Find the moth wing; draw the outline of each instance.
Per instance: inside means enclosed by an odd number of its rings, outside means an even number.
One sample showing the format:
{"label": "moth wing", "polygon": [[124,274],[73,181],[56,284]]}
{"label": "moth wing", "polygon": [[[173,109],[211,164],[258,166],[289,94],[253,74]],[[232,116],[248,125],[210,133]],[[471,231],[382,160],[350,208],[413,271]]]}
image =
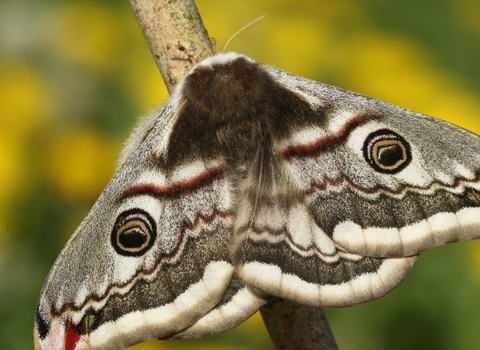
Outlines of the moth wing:
{"label": "moth wing", "polygon": [[245,285],[237,275],[234,275],[227,290],[222,299],[216,306],[192,325],[178,333],[168,338],[168,340],[188,339],[208,337],[233,328],[241,324],[261,308],[267,301],[269,296],[260,291]]}
{"label": "moth wing", "polygon": [[379,298],[397,286],[414,267],[417,257],[397,258],[390,259],[357,255],[349,252],[338,246],[316,222],[314,214],[305,195],[294,185],[288,167],[280,161],[271,160],[270,166],[273,176],[268,179],[258,174],[252,174],[252,178],[257,178],[258,187],[254,186],[243,191],[245,194],[240,205],[243,211],[238,214],[235,224],[236,244],[236,256],[237,270],[240,277],[247,285],[273,295],[305,305],[326,308],[346,307]]}
{"label": "moth wing", "polygon": [[[290,88],[300,91],[312,101],[316,98],[316,105],[329,106],[322,111],[328,115],[328,123],[298,130],[290,138],[293,142],[285,140],[279,151],[301,190],[306,193],[307,202],[317,224],[337,245],[350,252],[364,256],[389,257],[407,257],[447,243],[480,238],[480,136],[441,120],[395,106],[375,99],[321,84],[298,78],[296,85]],[[399,143],[408,148],[405,165],[391,171],[380,171],[369,157],[374,157],[372,149],[390,134],[400,136]]]}
{"label": "moth wing", "polygon": [[[346,306],[380,297],[400,283],[413,267],[418,253],[443,244],[480,237],[480,209],[480,137],[440,120],[394,106],[378,100],[316,82],[270,67],[265,68],[276,82],[308,104],[316,117],[297,115],[288,132],[277,137],[273,131],[273,157],[255,168],[260,169],[271,168],[271,174],[252,169],[251,179],[264,179],[261,186],[251,187],[250,199],[245,198],[243,223],[237,224],[239,276],[248,284],[274,295],[315,306],[326,307]],[[367,153],[385,141],[405,151],[405,159],[389,168],[388,158],[384,169],[378,170],[373,163],[382,161],[379,156]]]}
{"label": "moth wing", "polygon": [[[190,161],[182,160],[182,164],[167,164],[165,154],[172,143],[167,142],[172,130],[176,108],[173,97],[155,118],[146,124],[134,139],[135,146],[127,151],[124,161],[88,215],[66,245],[53,267],[42,290],[37,308],[35,331],[36,349],[121,349],[149,339],[167,338],[189,327],[224,300],[225,296],[234,275],[229,246],[232,234],[232,220],[230,216],[228,198],[228,185],[223,173],[222,164],[214,159]],[[202,332],[215,332],[208,324],[190,332],[188,336],[199,337]],[[253,313],[251,305],[245,305],[246,316],[239,312],[231,312],[230,317],[244,319]],[[253,310],[263,301],[252,297],[243,303],[253,303]],[[236,293],[244,289],[231,287],[230,299],[234,300]]]}

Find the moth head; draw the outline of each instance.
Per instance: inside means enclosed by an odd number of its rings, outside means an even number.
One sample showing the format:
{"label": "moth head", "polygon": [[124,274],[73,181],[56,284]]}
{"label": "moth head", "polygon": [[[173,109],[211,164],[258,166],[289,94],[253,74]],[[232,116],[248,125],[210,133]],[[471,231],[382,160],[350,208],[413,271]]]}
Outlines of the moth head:
{"label": "moth head", "polygon": [[369,134],[364,143],[363,148],[364,157],[373,169],[379,172],[389,174],[396,174],[405,168],[410,162],[412,158],[410,146],[408,142],[403,137],[388,129],[381,129]]}
{"label": "moth head", "polygon": [[117,218],[111,233],[111,244],[117,253],[124,256],[141,256],[151,248],[156,239],[156,224],[152,217],[146,212],[140,209],[136,208],[122,212]]}

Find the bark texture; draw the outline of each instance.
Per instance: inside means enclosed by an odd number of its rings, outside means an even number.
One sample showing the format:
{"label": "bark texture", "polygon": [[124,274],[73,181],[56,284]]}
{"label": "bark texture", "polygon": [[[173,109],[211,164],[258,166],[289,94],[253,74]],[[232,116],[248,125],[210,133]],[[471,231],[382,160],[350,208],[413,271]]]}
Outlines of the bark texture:
{"label": "bark texture", "polygon": [[130,0],[133,11],[164,80],[169,92],[172,92],[179,81],[192,67],[196,63],[211,55],[215,50],[201,19],[194,1],[179,0],[175,1],[157,0]]}

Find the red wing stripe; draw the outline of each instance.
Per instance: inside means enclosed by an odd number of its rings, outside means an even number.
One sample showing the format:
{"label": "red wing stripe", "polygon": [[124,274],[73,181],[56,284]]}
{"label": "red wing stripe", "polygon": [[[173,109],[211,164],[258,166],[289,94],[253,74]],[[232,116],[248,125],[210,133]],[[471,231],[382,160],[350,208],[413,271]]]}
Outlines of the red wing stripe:
{"label": "red wing stripe", "polygon": [[210,169],[189,180],[180,181],[173,183],[168,187],[160,186],[153,184],[137,184],[126,190],[121,197],[119,201],[132,197],[140,195],[149,195],[155,197],[160,197],[188,192],[190,192],[200,187],[207,185],[215,180],[223,177],[223,167],[221,166]]}
{"label": "red wing stripe", "polygon": [[347,135],[356,127],[357,127],[369,119],[368,115],[361,114],[356,116],[351,119],[334,135],[321,138],[311,143],[302,145],[289,146],[279,152],[281,155],[286,158],[305,155],[327,147],[332,144],[337,142],[343,138]]}

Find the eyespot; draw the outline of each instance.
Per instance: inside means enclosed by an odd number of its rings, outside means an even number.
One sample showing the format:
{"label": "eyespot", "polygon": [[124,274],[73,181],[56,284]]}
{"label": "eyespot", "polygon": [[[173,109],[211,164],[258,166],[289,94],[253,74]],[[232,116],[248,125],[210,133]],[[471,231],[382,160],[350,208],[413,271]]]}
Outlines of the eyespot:
{"label": "eyespot", "polygon": [[403,169],[410,163],[412,157],[410,147],[407,141],[402,137],[393,131],[386,129],[382,129],[370,134],[365,141],[363,149],[365,159],[375,170],[382,173],[393,174],[400,172]]}
{"label": "eyespot", "polygon": [[151,248],[156,238],[156,226],[154,221],[150,215],[141,209],[131,209],[120,214],[116,221],[111,234],[111,243],[118,254],[126,256],[140,256],[142,255]]}

